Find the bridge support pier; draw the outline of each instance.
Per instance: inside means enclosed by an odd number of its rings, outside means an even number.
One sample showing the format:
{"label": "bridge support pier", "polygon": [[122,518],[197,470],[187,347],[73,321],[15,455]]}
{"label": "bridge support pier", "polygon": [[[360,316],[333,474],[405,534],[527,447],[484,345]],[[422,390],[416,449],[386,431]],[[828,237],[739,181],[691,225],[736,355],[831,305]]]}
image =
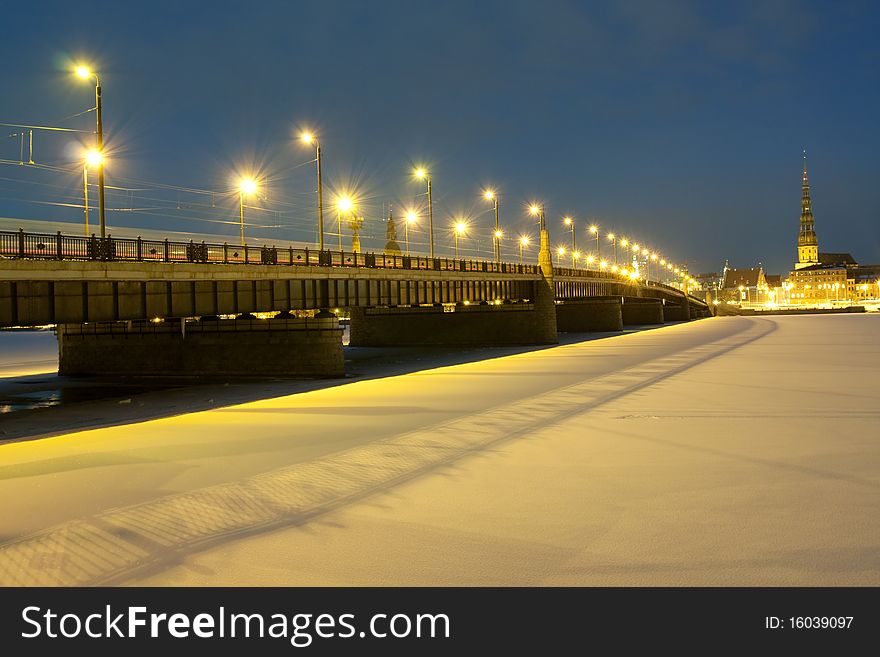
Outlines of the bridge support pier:
{"label": "bridge support pier", "polygon": [[685,308],[681,305],[666,303],[662,307],[664,322],[683,321],[688,321],[690,318]]}
{"label": "bridge support pier", "polygon": [[663,305],[660,299],[644,297],[624,297],[622,307],[622,319],[624,325],[641,325],[662,324],[664,320]]}
{"label": "bridge support pier", "polygon": [[621,297],[615,296],[567,300],[563,303],[556,304],[557,327],[560,332],[589,332],[622,331],[623,323]]}
{"label": "bridge support pier", "polygon": [[140,321],[103,322],[58,325],[59,357],[59,374],[80,376],[103,375],[194,377],[203,376],[332,378],[345,376],[342,346],[342,331],[335,317],[331,319],[218,320],[191,321],[168,319],[160,322]]}
{"label": "bridge support pier", "polygon": [[465,346],[493,346],[558,344],[554,298],[550,287],[543,281],[534,281],[534,298],[525,303],[476,305],[434,306],[389,307],[354,307],[350,308],[351,318],[350,346],[357,347],[434,345]]}

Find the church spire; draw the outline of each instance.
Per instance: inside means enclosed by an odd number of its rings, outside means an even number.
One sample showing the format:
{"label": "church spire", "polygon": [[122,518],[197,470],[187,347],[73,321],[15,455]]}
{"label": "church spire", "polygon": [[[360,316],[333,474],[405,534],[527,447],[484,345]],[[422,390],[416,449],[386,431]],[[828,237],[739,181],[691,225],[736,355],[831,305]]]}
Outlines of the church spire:
{"label": "church spire", "polygon": [[811,195],[806,163],[806,149],[803,153],[802,202],[802,209],[800,219],[800,229],[798,239],[798,261],[797,266],[802,267],[818,263],[818,244],[811,205]]}

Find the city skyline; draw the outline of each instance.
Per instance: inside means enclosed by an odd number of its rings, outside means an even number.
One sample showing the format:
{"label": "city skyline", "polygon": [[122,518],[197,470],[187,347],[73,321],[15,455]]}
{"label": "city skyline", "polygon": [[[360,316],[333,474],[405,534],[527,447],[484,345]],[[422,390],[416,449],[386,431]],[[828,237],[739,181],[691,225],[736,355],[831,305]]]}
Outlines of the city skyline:
{"label": "city skyline", "polygon": [[[480,248],[492,254],[491,209],[479,195],[486,186],[499,190],[502,225],[510,231],[506,252],[513,258],[520,232],[537,234],[523,206],[535,198],[546,203],[553,244],[568,242],[562,217],[571,213],[582,228],[578,241],[587,245],[589,223],[627,232],[698,271],[719,270],[726,259],[740,266],[762,263],[767,271],[787,271],[798,220],[798,167],[802,149],[808,150],[820,240],[830,250],[853,250],[859,261],[880,261],[880,243],[872,213],[877,201],[869,165],[877,137],[866,131],[877,97],[868,31],[840,9],[833,29],[822,29],[823,8],[812,3],[719,13],[680,5],[649,32],[650,4],[630,13],[606,6],[587,11],[562,2],[539,14],[518,6],[493,16],[489,8],[433,10],[426,40],[413,39],[418,57],[398,56],[397,39],[380,37],[376,24],[402,26],[411,18],[405,7],[299,6],[297,40],[278,57],[277,42],[286,30],[256,27],[262,14],[205,15],[198,25],[130,8],[107,8],[88,19],[42,18],[50,46],[43,52],[30,48],[4,80],[4,121],[50,125],[88,107],[88,92],[65,71],[74,60],[86,59],[102,71],[109,153],[108,184],[126,177],[186,187],[223,190],[238,169],[262,171],[268,182],[266,208],[282,197],[288,203],[262,233],[268,242],[290,239],[290,229],[306,231],[313,216],[313,173],[295,136],[305,127],[321,134],[329,185],[356,188],[364,199],[368,222],[383,216],[383,203],[394,203],[399,218],[420,192],[410,177],[412,165],[424,162],[433,170],[437,209],[444,233],[451,217],[470,214],[486,225]],[[190,232],[235,234],[235,225],[175,220],[176,207],[168,216],[116,212],[107,222]],[[25,202],[11,191],[26,172],[8,166],[0,193],[10,218],[77,217],[72,210]],[[39,137],[35,149],[38,161],[72,162],[69,141]],[[845,84],[851,95],[803,94],[800,77],[807,70],[810,90]],[[145,59],[138,40],[152,39],[161,25],[167,47]],[[364,226],[365,250],[382,249],[384,227]],[[307,50],[321,53],[321,42],[335,55],[309,63],[300,56]],[[3,158],[17,160],[19,143],[13,137],[4,145]],[[59,193],[82,194],[74,176],[68,175]],[[439,37],[460,26],[457,49]],[[88,129],[89,116],[69,119],[61,124]],[[688,54],[703,56],[706,71],[689,62]],[[200,52],[188,48],[194,30],[199,31]],[[675,96],[676,85],[688,85],[691,98]],[[280,84],[286,66],[298,82]],[[741,39],[737,49],[725,44],[724,34]],[[262,42],[270,42],[275,58],[264,57]],[[331,24],[339,38],[321,41]],[[19,22],[30,21],[27,9],[17,9]],[[721,80],[712,77],[711,67],[728,74]],[[368,70],[374,94],[361,79]],[[12,50],[24,34],[5,41]],[[180,20],[192,10],[175,10]]]}

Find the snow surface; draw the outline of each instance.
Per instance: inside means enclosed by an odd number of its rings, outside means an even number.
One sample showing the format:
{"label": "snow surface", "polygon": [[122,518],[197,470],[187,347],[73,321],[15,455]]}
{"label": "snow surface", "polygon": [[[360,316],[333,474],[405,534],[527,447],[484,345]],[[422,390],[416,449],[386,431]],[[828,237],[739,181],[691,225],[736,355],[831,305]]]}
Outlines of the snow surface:
{"label": "snow surface", "polygon": [[875,315],[720,318],[415,372],[390,375],[174,417],[0,445],[0,584],[325,585],[876,585],[880,584],[880,471],[878,387],[880,317]]}

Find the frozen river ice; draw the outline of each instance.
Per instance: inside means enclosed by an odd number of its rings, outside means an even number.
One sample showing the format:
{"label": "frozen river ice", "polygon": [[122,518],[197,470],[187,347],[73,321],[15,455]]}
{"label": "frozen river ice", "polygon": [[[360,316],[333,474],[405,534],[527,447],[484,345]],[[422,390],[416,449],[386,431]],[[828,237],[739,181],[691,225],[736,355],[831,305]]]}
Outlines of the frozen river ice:
{"label": "frozen river ice", "polygon": [[0,520],[0,584],[329,585],[879,585],[880,451],[877,446],[880,421],[880,315],[722,318],[362,380],[132,424],[60,434],[52,438],[0,444],[0,494],[6,502]]}

